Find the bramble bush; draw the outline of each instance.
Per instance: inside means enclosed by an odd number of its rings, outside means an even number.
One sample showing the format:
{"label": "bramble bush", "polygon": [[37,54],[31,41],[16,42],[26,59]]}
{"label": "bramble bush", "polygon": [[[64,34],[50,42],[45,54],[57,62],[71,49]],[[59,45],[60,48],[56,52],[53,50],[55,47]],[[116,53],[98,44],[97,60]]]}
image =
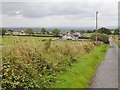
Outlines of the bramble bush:
{"label": "bramble bush", "polygon": [[41,88],[49,88],[51,85],[52,84],[57,81],[57,73],[58,75],[60,71],[61,72],[65,71],[67,67],[71,67],[73,62],[75,62],[86,53],[88,53],[92,50],[93,50],[95,46],[91,43],[88,43],[88,45],[85,44],[85,45],[77,43],[73,43],[69,44],[69,43],[58,42],[54,43],[50,40],[45,40],[47,41],[42,42],[42,44],[36,44],[32,45],[27,42],[26,41],[23,45],[22,40],[20,40],[18,44],[18,42],[14,42],[17,44],[13,47],[3,47],[3,53],[2,57],[3,63],[3,70],[2,85],[2,89],[8,89],[6,90],[24,88],[24,89]]}

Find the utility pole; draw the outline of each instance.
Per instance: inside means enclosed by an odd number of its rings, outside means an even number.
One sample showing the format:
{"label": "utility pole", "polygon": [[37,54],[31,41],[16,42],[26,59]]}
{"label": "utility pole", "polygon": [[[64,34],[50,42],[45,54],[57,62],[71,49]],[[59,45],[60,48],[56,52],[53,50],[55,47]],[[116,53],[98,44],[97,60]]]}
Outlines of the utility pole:
{"label": "utility pole", "polygon": [[97,42],[97,34],[98,24],[97,26],[98,22],[97,23],[98,19],[97,21],[98,18],[98,12],[96,12],[96,44]]}

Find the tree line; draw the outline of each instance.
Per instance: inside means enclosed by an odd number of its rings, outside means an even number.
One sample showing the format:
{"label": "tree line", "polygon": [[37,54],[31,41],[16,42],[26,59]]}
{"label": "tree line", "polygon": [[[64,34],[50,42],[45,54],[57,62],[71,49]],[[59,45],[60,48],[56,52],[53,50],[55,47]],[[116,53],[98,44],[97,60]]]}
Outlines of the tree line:
{"label": "tree line", "polygon": [[[2,35],[2,36],[6,34],[8,31],[11,35],[14,31],[10,29],[8,30],[3,28],[1,29],[0,30],[0,35]],[[32,28],[28,28],[24,30],[25,32],[26,33],[30,35],[31,35],[35,34],[34,30]],[[51,31],[51,34],[55,36],[59,36],[60,32],[60,30],[59,29],[55,29]],[[43,28],[42,28],[41,29],[39,34],[50,34],[49,30],[48,32],[47,29]]]}
{"label": "tree line", "polygon": [[[97,33],[111,35],[111,34],[115,35],[119,35],[120,31],[119,29],[115,29],[111,30],[104,27],[100,28],[97,30],[97,32]],[[60,29],[53,29],[51,32],[45,28],[41,28],[40,31],[39,35],[40,34],[51,34],[55,36],[59,36],[61,31]],[[95,33],[96,31],[96,30],[70,30],[70,33],[80,32],[81,34],[84,33]],[[1,30],[0,28],[0,33],[1,35],[5,35],[6,32],[9,32],[11,35],[14,31],[10,29],[8,30],[7,30],[3,28]],[[31,35],[35,34],[32,28],[28,28],[24,30],[26,34],[27,32],[30,36]]]}

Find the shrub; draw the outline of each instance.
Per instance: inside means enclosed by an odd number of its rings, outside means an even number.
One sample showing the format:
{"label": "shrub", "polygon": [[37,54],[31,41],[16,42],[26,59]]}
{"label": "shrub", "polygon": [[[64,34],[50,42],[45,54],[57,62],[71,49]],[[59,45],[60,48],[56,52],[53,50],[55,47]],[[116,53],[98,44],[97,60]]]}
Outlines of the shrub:
{"label": "shrub", "polygon": [[79,37],[79,39],[89,39],[89,37]]}
{"label": "shrub", "polygon": [[19,45],[6,52],[4,52],[2,57],[3,63],[3,70],[2,84],[2,88],[5,89],[9,89],[7,90],[18,88],[40,88],[49,87],[52,82],[54,82],[55,76],[55,74],[53,72],[52,66],[51,64],[46,62],[45,58],[43,57],[41,52],[39,51],[40,50],[35,48],[37,47],[32,48],[31,46],[25,46]]}
{"label": "shrub", "polygon": [[111,33],[112,32],[108,29],[104,27],[103,27],[99,29],[98,28],[98,32],[102,34],[105,34],[110,35]]}
{"label": "shrub", "polygon": [[[99,41],[104,42],[102,43],[108,44],[109,43],[109,39],[108,41],[109,38],[108,35],[104,34],[98,34],[97,39]],[[94,34],[93,33],[90,37],[91,42],[92,41],[95,41],[96,39],[96,35]]]}

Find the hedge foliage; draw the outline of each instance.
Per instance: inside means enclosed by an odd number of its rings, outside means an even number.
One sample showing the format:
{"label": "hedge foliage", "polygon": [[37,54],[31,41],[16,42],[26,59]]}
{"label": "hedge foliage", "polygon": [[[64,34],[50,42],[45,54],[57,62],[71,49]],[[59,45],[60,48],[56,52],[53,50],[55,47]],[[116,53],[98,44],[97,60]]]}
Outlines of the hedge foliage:
{"label": "hedge foliage", "polygon": [[[52,84],[57,81],[57,74],[58,74],[66,70],[67,67],[71,67],[73,65],[71,64],[77,61],[77,60],[85,54],[90,52],[95,47],[94,44],[90,43],[88,44],[82,45],[76,42],[74,43],[68,44],[70,43],[59,42],[53,43],[51,40],[41,41],[42,43],[32,45],[25,40],[17,40],[20,42],[15,42],[15,46],[13,47],[4,47],[3,50],[2,61],[3,59],[3,68],[2,85],[2,89],[6,89],[7,90],[24,88],[24,89],[43,88],[49,88],[51,85]],[[24,41],[24,45],[23,43]]]}
{"label": "hedge foliage", "polygon": [[[102,42],[106,44],[110,43],[109,42],[109,36],[105,34],[98,34],[97,36],[97,40]],[[96,39],[96,34],[92,34],[90,37],[91,42],[92,41],[95,41]]]}

